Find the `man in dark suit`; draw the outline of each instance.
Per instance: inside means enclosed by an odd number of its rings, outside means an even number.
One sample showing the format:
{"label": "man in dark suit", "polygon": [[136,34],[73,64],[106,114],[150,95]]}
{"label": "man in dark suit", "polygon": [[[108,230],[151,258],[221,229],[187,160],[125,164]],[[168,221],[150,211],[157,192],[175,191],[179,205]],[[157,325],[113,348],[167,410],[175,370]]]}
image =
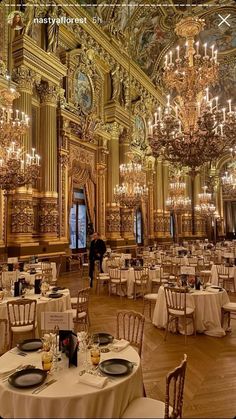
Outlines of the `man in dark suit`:
{"label": "man in dark suit", "polygon": [[100,234],[96,232],[96,233],[93,234],[93,239],[91,242],[89,256],[89,260],[90,264],[89,267],[90,287],[94,286],[93,285],[93,277],[94,273],[95,261],[98,260],[100,265],[100,271],[103,272],[102,267],[102,265],[103,257],[106,251],[106,246],[104,241],[100,238]]}

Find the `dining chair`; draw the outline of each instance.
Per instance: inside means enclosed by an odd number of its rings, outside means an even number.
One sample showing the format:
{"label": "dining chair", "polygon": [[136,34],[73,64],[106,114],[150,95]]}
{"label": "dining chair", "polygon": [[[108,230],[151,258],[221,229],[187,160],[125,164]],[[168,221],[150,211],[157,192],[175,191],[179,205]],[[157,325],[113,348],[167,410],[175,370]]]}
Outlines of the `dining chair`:
{"label": "dining chair", "polygon": [[224,326],[224,319],[226,315],[227,317],[227,326],[228,330],[230,327],[230,323],[232,316],[236,316],[236,303],[234,302],[229,302],[225,304],[221,307],[221,321],[222,329]]}
{"label": "dining chair", "polygon": [[118,294],[118,292],[120,296],[122,299],[122,294],[127,295],[127,278],[121,278],[121,272],[120,268],[111,268],[113,269],[109,269],[109,274],[110,278],[109,285],[109,295],[111,295],[112,288],[115,289],[115,293]]}
{"label": "dining chair", "polygon": [[145,315],[145,309],[147,305],[148,307],[149,318],[152,319],[152,309],[155,305],[157,300],[158,294],[159,293],[151,293],[153,292],[145,294],[144,293],[143,300],[143,315]]}
{"label": "dining chair", "polygon": [[98,273],[96,277],[96,292],[99,296],[102,288],[106,288],[109,294],[109,287],[110,277],[108,273]]}
{"label": "dining chair", "polygon": [[25,333],[31,333],[33,338],[35,338],[35,333],[37,325],[36,318],[36,310],[37,300],[29,299],[25,299],[7,301],[8,322],[9,326],[9,340],[10,348],[12,347],[14,334],[18,334],[21,335]]}
{"label": "dining chair", "polygon": [[186,297],[188,292],[188,288],[183,288],[171,287],[165,286],[164,289],[166,302],[167,314],[167,319],[166,330],[164,340],[166,340],[170,323],[174,320],[177,333],[178,331],[179,327],[179,318],[183,319],[184,326],[185,344],[187,340],[187,320],[189,319],[193,322],[194,333],[196,336],[195,322],[195,318],[194,316],[195,312],[193,308],[187,306]]}
{"label": "dining chair", "polygon": [[131,402],[123,413],[122,418],[154,418],[175,419],[182,418],[182,413],[184,393],[184,387],[186,370],[187,362],[187,356],[188,355],[184,354],[184,358],[180,365],[176,367],[173,371],[169,372],[166,377],[166,385],[165,402],[158,400],[145,397],[140,397],[135,399]]}
{"label": "dining chair", "polygon": [[123,310],[117,311],[117,316],[116,339],[125,339],[130,342],[130,344],[138,349],[139,356],[141,357],[143,340],[145,317],[140,313],[133,311]]}
{"label": "dining chair", "polygon": [[0,318],[0,326],[1,342],[0,351],[0,355],[4,354],[8,349],[8,339],[7,341],[8,333],[8,323],[7,319]]}
{"label": "dining chair", "polygon": [[136,301],[136,297],[138,292],[138,290],[142,297],[143,297],[145,293],[147,293],[149,281],[149,269],[147,268],[145,268],[141,270],[134,270],[134,298]]}
{"label": "dining chair", "polygon": [[90,325],[89,310],[89,303],[90,287],[87,287],[82,289],[78,291],[77,298],[77,303],[76,308],[68,309],[70,310],[65,310],[66,313],[72,313],[73,317],[73,321],[75,326],[76,332],[82,331],[86,330],[87,331]]}
{"label": "dining chair", "polygon": [[[232,291],[231,290],[233,286],[233,291],[236,292],[234,276],[234,273],[231,274],[230,269],[230,267],[220,264],[218,264],[216,265],[218,277],[218,284],[224,288],[227,289],[228,285],[229,287],[228,291]],[[231,269],[235,269],[233,266]]]}

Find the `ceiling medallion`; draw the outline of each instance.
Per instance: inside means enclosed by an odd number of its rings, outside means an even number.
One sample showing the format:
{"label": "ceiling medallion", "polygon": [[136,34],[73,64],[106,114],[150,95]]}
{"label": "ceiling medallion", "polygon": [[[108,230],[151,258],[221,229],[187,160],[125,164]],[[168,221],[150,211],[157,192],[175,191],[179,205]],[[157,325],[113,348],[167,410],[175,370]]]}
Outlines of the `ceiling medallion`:
{"label": "ceiling medallion", "polygon": [[228,100],[227,106],[220,108],[218,97],[212,98],[210,92],[210,87],[218,83],[219,75],[219,64],[217,60],[217,51],[212,44],[209,50],[207,44],[200,45],[199,41],[195,43],[194,38],[204,27],[204,20],[192,17],[188,17],[181,20],[176,26],[176,33],[186,39],[184,51],[177,45],[175,53],[171,51],[165,58],[164,74],[163,76],[166,87],[176,94],[175,101],[176,105],[174,110],[170,102],[170,95],[167,96],[167,104],[162,110],[160,106],[154,116],[154,120],[149,122],[149,133],[148,140],[154,157],[161,155],[167,160],[173,163],[188,167],[191,173],[195,174],[203,164],[218,158],[225,152],[236,145],[236,113],[232,106],[231,100]]}

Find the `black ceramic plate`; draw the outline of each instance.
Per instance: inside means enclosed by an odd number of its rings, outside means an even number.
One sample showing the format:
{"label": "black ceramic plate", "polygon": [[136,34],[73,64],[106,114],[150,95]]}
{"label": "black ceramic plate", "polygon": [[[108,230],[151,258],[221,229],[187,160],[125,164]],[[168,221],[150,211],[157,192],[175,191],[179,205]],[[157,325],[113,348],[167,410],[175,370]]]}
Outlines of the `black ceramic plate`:
{"label": "black ceramic plate", "polygon": [[52,290],[54,292],[56,292],[60,290],[65,290],[65,287],[61,287],[57,286],[59,287],[53,287]]}
{"label": "black ceramic plate", "polygon": [[22,351],[28,352],[29,351],[36,351],[42,348],[43,344],[41,340],[39,339],[27,339],[18,344],[17,347]]}
{"label": "black ceramic plate", "polygon": [[211,286],[210,287],[210,288],[217,289],[221,291],[223,290],[223,288],[218,286],[213,285]]}
{"label": "black ceramic plate", "polygon": [[59,298],[63,296],[63,294],[57,293],[52,293],[47,296],[50,298]]}
{"label": "black ceramic plate", "polygon": [[18,371],[11,375],[8,379],[9,384],[17,388],[29,388],[37,386],[43,383],[47,376],[47,372],[43,370],[39,369],[38,369],[28,368],[30,369],[26,369],[19,371]]}
{"label": "black ceramic plate", "polygon": [[107,333],[97,333],[93,335],[93,342],[95,343],[99,343],[101,345],[105,345],[111,343],[113,343],[112,342],[114,338],[113,336]]}
{"label": "black ceramic plate", "polygon": [[100,371],[105,374],[118,376],[119,375],[124,375],[128,374],[132,371],[133,367],[133,364],[129,361],[125,359],[109,359],[100,363],[99,366]]}

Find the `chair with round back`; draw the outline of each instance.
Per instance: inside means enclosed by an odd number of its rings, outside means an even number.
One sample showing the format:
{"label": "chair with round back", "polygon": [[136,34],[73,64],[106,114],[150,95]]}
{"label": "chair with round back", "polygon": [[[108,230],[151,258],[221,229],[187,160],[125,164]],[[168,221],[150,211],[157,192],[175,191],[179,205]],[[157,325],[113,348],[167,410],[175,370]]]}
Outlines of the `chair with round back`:
{"label": "chair with round back", "polygon": [[123,413],[122,418],[152,418],[177,419],[182,418],[182,414],[184,391],[185,376],[187,363],[187,356],[185,353],[182,363],[172,371],[167,374],[166,379],[166,389],[165,402],[158,400],[145,397],[136,398],[131,402]]}

